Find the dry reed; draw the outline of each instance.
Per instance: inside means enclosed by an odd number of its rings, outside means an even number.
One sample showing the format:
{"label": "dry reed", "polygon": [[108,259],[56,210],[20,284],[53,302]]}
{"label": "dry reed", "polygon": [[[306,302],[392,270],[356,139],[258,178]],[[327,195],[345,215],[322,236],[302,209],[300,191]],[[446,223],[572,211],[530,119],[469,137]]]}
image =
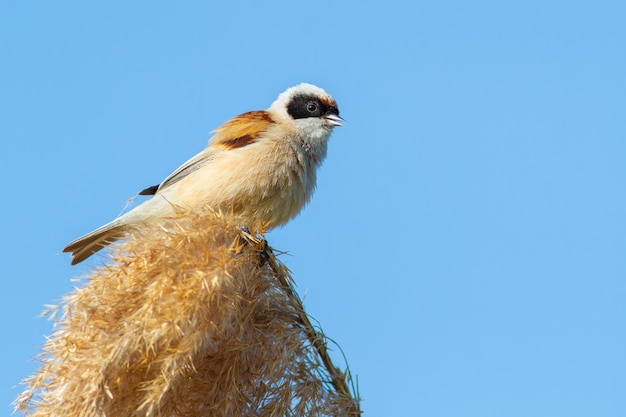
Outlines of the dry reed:
{"label": "dry reed", "polygon": [[67,296],[56,311],[59,328],[44,346],[39,370],[24,382],[28,387],[16,401],[16,409],[29,416],[98,417],[151,416],[356,416],[360,414],[358,394],[347,386],[352,379],[333,365],[327,352],[325,336],[312,326],[293,287],[287,268],[279,262],[263,240],[245,232],[221,215],[209,212],[202,215],[182,212],[160,224],[138,228],[123,242],[113,247],[111,261],[94,270],[83,285]]}

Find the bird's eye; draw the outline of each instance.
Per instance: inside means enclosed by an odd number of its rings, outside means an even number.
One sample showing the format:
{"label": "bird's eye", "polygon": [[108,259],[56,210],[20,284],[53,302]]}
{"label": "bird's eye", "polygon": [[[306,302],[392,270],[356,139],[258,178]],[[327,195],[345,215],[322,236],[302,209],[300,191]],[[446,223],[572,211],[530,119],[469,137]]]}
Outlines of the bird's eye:
{"label": "bird's eye", "polygon": [[317,103],[313,102],[308,102],[307,105],[307,111],[311,112],[309,113],[314,113],[318,110],[318,106]]}

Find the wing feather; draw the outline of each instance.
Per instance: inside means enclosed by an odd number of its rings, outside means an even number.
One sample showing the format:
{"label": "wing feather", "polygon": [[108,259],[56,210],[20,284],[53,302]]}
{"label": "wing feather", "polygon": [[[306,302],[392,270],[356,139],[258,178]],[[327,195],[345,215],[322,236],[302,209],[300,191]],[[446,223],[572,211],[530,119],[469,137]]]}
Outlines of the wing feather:
{"label": "wing feather", "polygon": [[190,174],[208,164],[214,157],[217,152],[232,150],[246,146],[256,142],[257,138],[271,126],[274,122],[266,110],[248,112],[235,117],[227,122],[223,125],[215,130],[215,134],[209,146],[183,164],[165,179],[160,185],[149,187],[141,191],[139,195],[153,195],[165,188],[170,186],[181,180]]}
{"label": "wing feather", "polygon": [[[155,193],[181,180],[193,172],[199,169],[208,163],[212,160],[216,151],[209,146],[188,160],[163,180],[155,192]],[[147,189],[145,190],[150,190],[151,187]]]}

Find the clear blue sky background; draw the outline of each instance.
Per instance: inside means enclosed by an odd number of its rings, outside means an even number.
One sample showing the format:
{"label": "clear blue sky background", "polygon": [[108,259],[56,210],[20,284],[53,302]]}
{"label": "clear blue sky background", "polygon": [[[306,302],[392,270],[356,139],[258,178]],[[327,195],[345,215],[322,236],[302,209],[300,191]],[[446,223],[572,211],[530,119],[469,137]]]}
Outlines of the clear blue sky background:
{"label": "clear blue sky background", "polygon": [[620,1],[428,2],[255,2],[218,5],[213,2],[56,2],[4,1],[0,6],[0,121],[3,236],[0,240],[3,354],[0,376],[0,414],[10,414],[10,403],[21,389],[14,386],[36,368],[33,359],[53,325],[37,315],[72,289],[71,278],[86,273],[102,256],[74,268],[60,251],[67,242],[117,216],[136,191],[156,183],[206,145],[211,130],[238,113],[267,107],[283,89],[302,81],[316,83],[334,95],[348,124],[334,132],[313,201],[295,221],[269,235],[270,244],[291,254],[282,258],[292,269],[309,311],[343,348],[358,379],[366,416],[626,416],[626,220],[626,46],[626,6]]}

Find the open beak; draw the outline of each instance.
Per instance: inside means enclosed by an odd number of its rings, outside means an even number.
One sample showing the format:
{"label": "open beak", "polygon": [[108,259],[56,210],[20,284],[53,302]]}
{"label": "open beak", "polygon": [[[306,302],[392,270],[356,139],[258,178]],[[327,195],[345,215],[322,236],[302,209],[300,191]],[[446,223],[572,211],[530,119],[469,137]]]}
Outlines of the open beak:
{"label": "open beak", "polygon": [[345,122],[345,120],[337,115],[332,113],[330,114],[324,115],[323,117],[326,121],[327,125],[331,126],[332,127],[339,126],[343,126],[344,125],[340,122]]}

